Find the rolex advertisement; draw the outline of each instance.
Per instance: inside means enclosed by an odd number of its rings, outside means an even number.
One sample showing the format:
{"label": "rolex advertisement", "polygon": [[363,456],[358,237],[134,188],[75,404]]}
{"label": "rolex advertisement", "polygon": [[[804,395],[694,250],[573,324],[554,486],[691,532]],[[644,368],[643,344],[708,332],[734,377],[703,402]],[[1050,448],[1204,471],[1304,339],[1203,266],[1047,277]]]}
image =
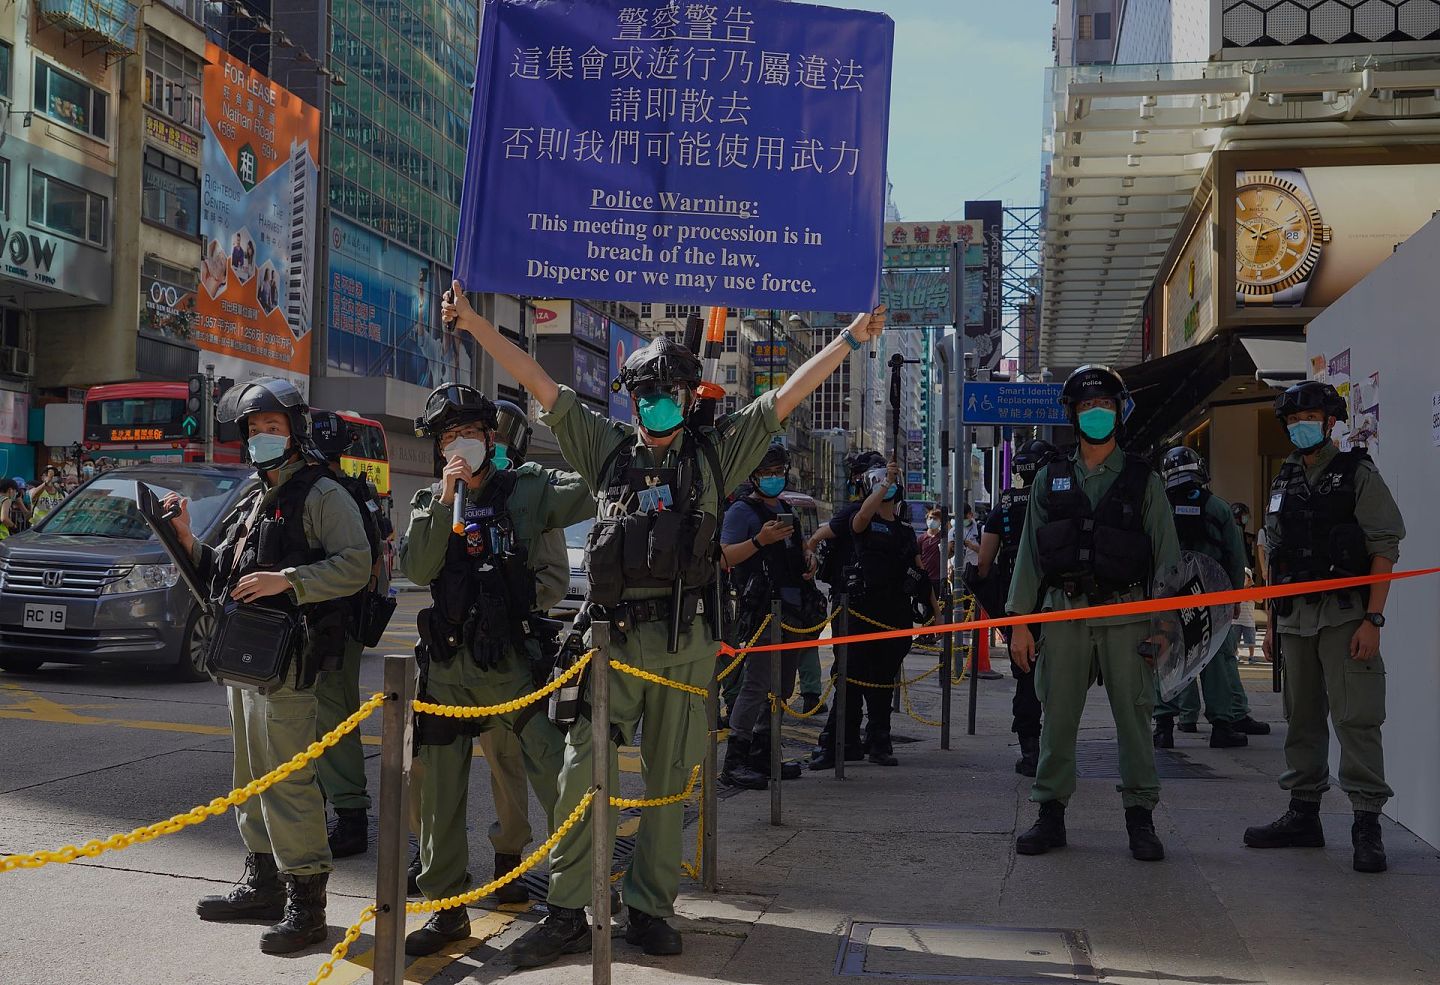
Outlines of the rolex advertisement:
{"label": "rolex advertisement", "polygon": [[1440,209],[1440,163],[1397,163],[1237,169],[1235,176],[1233,204],[1233,321],[1275,321],[1291,310],[1299,320],[1308,320],[1364,278]]}

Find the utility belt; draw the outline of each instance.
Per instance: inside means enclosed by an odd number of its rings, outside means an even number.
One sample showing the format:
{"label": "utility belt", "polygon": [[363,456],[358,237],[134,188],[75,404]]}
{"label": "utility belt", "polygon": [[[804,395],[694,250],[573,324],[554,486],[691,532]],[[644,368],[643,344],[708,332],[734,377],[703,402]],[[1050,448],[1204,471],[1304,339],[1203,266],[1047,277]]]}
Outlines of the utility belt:
{"label": "utility belt", "polygon": [[[628,632],[636,625],[649,622],[667,623],[673,626],[678,625],[680,631],[688,631],[698,615],[710,616],[705,607],[705,589],[686,589],[680,595],[678,619],[673,598],[656,598],[625,600],[599,608],[611,625],[611,631],[622,642],[626,641]],[[600,613],[595,613],[592,618],[600,618]]]}
{"label": "utility belt", "polygon": [[343,607],[326,602],[307,607],[308,612],[231,601],[217,609],[215,630],[206,653],[206,669],[217,682],[267,694],[289,682],[295,662],[300,662],[295,686],[303,690],[313,686],[320,672],[339,670],[343,661],[345,623]]}
{"label": "utility belt", "polygon": [[1083,596],[1093,605],[1104,605],[1127,600],[1126,596],[1136,593],[1142,598],[1147,596],[1143,585],[1136,583],[1125,586],[1117,587],[1112,584],[1103,583],[1092,574],[1073,576],[1064,576],[1046,579],[1047,586],[1058,589],[1068,600]]}

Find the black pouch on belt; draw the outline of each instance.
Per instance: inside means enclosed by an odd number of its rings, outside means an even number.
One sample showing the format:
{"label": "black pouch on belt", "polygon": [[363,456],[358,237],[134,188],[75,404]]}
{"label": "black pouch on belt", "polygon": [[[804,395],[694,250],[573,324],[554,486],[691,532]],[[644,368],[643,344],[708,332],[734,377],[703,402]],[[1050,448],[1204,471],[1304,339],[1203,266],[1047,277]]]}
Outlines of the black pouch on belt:
{"label": "black pouch on belt", "polygon": [[219,683],[257,691],[266,694],[287,682],[297,648],[301,645],[302,634],[298,618],[294,613],[268,607],[231,602],[217,612],[217,625],[206,656],[206,669]]}
{"label": "black pouch on belt", "polygon": [[587,536],[586,555],[586,570],[589,575],[589,601],[602,606],[612,606],[619,602],[625,585],[623,576],[625,533],[622,519],[606,519],[595,522]]}
{"label": "black pouch on belt", "polygon": [[448,624],[435,607],[429,607],[420,611],[417,616],[417,629],[419,637],[429,650],[431,660],[442,664],[449,663],[459,652],[461,648],[460,627]]}

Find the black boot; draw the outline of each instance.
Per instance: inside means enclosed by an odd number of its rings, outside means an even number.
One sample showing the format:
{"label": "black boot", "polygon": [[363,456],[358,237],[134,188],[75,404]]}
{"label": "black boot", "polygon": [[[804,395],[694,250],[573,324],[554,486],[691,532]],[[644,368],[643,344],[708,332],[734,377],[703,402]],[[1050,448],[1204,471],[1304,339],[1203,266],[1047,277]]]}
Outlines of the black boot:
{"label": "black boot", "polygon": [[627,910],[628,919],[624,935],[626,942],[643,948],[645,954],[656,956],[669,956],[682,954],[683,942],[680,932],[670,926],[664,918],[652,916],[629,906]]}
{"label": "black boot", "polygon": [[[530,898],[529,892],[525,885],[518,878],[496,889],[493,895],[498,903],[514,905],[527,903]],[[523,858],[519,855],[508,855],[496,853],[494,864],[494,877],[498,879],[520,866]]]}
{"label": "black boot", "polygon": [[407,866],[407,893],[410,897],[419,895],[418,879],[421,871],[420,851],[417,847]]}
{"label": "black boot", "polygon": [[1189,734],[1194,734],[1198,733],[1198,724],[1195,722],[1186,722],[1182,721],[1176,726],[1178,731]]}
{"label": "black boot", "polygon": [[821,706],[821,695],[810,693],[801,695],[802,705],[802,713],[808,715],[813,712],[817,714],[823,713],[827,708]]}
{"label": "black boot", "polygon": [[1210,748],[1232,748],[1248,746],[1248,735],[1237,729],[1233,723],[1213,722],[1209,742]]}
{"label": "black boot", "polygon": [[1157,716],[1154,721],[1154,728],[1152,739],[1154,747],[1158,749],[1168,749],[1174,747],[1174,716]]}
{"label": "black boot", "polygon": [[[757,733],[752,734],[750,764],[753,769],[768,778],[770,771],[771,744],[769,732]],[[788,781],[800,778],[803,770],[802,764],[797,760],[786,760],[782,758],[781,765],[781,779]]]}
{"label": "black boot", "polygon": [[1130,849],[1134,858],[1143,861],[1156,861],[1163,860],[1165,856],[1163,845],[1157,835],[1154,827],[1152,810],[1136,806],[1125,809],[1126,826],[1129,836]]}
{"label": "black boot", "polygon": [[870,734],[868,760],[873,764],[885,766],[898,766],[898,760],[894,754],[890,731],[876,731]]}
{"label": "black boot", "polygon": [[1257,721],[1248,715],[1232,724],[1232,728],[1247,735],[1271,735],[1271,726],[1267,723]]}
{"label": "black boot", "polygon": [[458,906],[434,912],[423,927],[407,935],[405,942],[405,954],[414,957],[431,955],[443,949],[446,944],[465,939],[470,936],[471,925],[466,907]]}
{"label": "black boot", "polygon": [[1054,848],[1064,847],[1067,843],[1064,821],[1065,805],[1057,799],[1040,803],[1038,819],[1030,829],[1016,838],[1016,850],[1019,855],[1041,855]]}
{"label": "black boot", "polygon": [[[822,731],[819,740],[819,744],[813,749],[807,764],[807,768],[812,771],[829,770],[835,768],[836,758],[833,734]],[[847,744],[844,751],[845,762],[859,761],[865,758],[865,753],[860,746]]]}
{"label": "black boot", "polygon": [[563,955],[587,952],[591,949],[591,930],[583,908],[570,909],[551,905],[546,918],[527,932],[507,949],[516,968],[534,968],[549,964]]}
{"label": "black boot", "polygon": [[326,920],[326,889],[328,873],[307,876],[285,875],[281,877],[285,884],[286,896],[283,919],[260,935],[260,949],[267,954],[288,954],[324,941],[327,933]]}
{"label": "black boot", "polygon": [[720,775],[720,781],[728,786],[756,790],[767,789],[768,779],[765,774],[757,771],[751,764],[752,742],[732,732],[727,740],[725,759]]}
{"label": "black boot", "polygon": [[241,880],[227,894],[206,896],[197,901],[196,911],[201,920],[220,921],[240,919],[279,920],[284,913],[285,889],[280,880],[273,854],[251,853],[246,856],[245,870]]}
{"label": "black boot", "polygon": [[1040,742],[1038,736],[1019,736],[1021,755],[1014,766],[1017,773],[1028,777],[1034,777],[1037,773]]}
{"label": "black boot", "polygon": [[328,841],[332,856],[337,859],[362,854],[368,850],[368,820],[367,813],[364,809],[336,808],[336,817],[329,826]]}
{"label": "black boot", "polygon": [[1303,801],[1292,798],[1286,812],[1277,820],[1267,825],[1247,828],[1244,834],[1244,845],[1262,849],[1303,847],[1322,848],[1325,844],[1323,827],[1319,817],[1319,802]]}
{"label": "black boot", "polygon": [[1378,873],[1386,871],[1388,867],[1379,821],[1380,816],[1377,812],[1363,811],[1356,811],[1352,827],[1353,867],[1355,871],[1365,873]]}

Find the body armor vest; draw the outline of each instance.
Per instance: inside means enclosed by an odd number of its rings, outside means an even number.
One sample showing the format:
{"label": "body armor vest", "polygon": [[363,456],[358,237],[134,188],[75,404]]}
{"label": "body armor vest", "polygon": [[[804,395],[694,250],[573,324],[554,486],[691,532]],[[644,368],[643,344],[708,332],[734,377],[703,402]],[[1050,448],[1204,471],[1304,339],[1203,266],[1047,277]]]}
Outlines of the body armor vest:
{"label": "body armor vest", "polygon": [[1008,585],[1012,578],[1016,563],[1031,493],[1031,486],[1020,488],[1009,488],[1004,491],[997,506],[1001,516],[1000,547],[995,559],[998,575],[1004,585]]}
{"label": "body armor vest", "polygon": [[[914,566],[918,543],[914,529],[901,517],[888,521],[876,515],[863,533],[853,535],[852,555],[863,587],[862,591],[852,593],[867,598],[905,598],[909,591],[907,577]],[[884,524],[889,530],[882,532],[875,528],[877,524]]]}
{"label": "body armor vest", "polygon": [[1364,534],[1355,517],[1356,488],[1355,473],[1361,463],[1370,459],[1363,449],[1338,453],[1321,472],[1313,486],[1307,481],[1303,462],[1286,461],[1272,484],[1269,512],[1279,520],[1278,542],[1267,545],[1268,557],[1277,584],[1369,573],[1369,557]]}
{"label": "body armor vest", "polygon": [[1226,544],[1223,528],[1218,518],[1211,515],[1208,508],[1213,493],[1203,487],[1193,484],[1167,489],[1167,498],[1170,502],[1178,538],[1182,549],[1203,554],[1223,563]]}
{"label": "body armor vest", "polygon": [[[736,569],[737,588],[742,597],[763,591],[763,598],[767,599],[784,588],[800,589],[808,583],[803,578],[808,570],[804,557],[804,543],[797,523],[788,539],[767,545]],[[731,508],[749,508],[762,524],[776,519],[777,514],[771,511],[765,503],[753,498],[746,498],[735,503]],[[758,581],[764,584],[760,588],[753,587]]]}
{"label": "body armor vest", "polygon": [[1143,528],[1143,504],[1151,469],[1142,459],[1127,455],[1122,470],[1108,491],[1093,508],[1078,479],[1071,460],[1065,459],[1051,463],[1046,470],[1045,502],[1050,520],[1035,533],[1040,569],[1049,585],[1062,587],[1068,595],[1087,594],[1094,600],[1112,597],[1138,585],[1146,585],[1151,577],[1152,555],[1150,540]]}

